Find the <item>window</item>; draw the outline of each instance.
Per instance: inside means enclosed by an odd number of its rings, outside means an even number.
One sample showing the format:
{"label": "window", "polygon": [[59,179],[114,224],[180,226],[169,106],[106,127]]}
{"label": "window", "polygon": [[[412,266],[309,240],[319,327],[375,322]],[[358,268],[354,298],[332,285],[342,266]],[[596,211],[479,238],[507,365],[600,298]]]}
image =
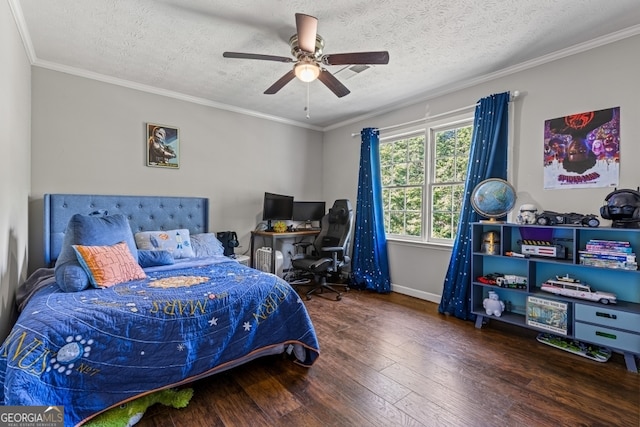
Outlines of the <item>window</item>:
{"label": "window", "polygon": [[472,118],[402,135],[383,139],[380,144],[380,154],[383,206],[386,234],[394,236],[429,242],[452,243],[456,234],[462,201],[470,152],[472,133]]}

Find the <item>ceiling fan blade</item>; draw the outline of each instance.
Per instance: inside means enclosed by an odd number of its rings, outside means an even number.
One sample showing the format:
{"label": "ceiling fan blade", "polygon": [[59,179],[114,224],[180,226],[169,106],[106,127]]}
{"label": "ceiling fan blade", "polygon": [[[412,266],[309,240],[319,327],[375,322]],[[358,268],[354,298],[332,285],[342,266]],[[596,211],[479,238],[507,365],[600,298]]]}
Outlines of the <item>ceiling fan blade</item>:
{"label": "ceiling fan blade", "polygon": [[340,98],[349,94],[350,92],[340,81],[327,70],[321,69],[318,79],[328,87],[334,94]]}
{"label": "ceiling fan blade", "polygon": [[264,94],[275,94],[281,89],[289,82],[293,79],[295,78],[295,74],[293,70],[291,70],[283,76],[264,92]]}
{"label": "ceiling fan blade", "polygon": [[322,63],[329,65],[337,65],[384,64],[388,64],[389,60],[389,53],[386,51],[375,51],[371,52],[359,52],[351,53],[329,54],[322,56]]}
{"label": "ceiling fan blade", "polygon": [[298,13],[295,14],[296,20],[296,25],[298,40],[298,46],[302,51],[313,54],[315,50],[317,31],[317,18],[312,16]]}
{"label": "ceiling fan blade", "polygon": [[223,57],[228,58],[248,59],[265,60],[289,63],[294,61],[292,58],[288,57],[268,55],[256,54],[247,53],[231,52],[223,52]]}

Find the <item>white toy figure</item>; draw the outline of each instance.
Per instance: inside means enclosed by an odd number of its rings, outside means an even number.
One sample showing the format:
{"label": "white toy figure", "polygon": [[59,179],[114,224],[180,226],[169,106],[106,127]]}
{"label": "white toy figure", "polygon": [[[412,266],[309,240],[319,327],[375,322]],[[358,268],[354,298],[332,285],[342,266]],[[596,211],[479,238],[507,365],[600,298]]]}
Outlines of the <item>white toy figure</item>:
{"label": "white toy figure", "polygon": [[500,317],[505,308],[504,302],[500,300],[498,294],[493,291],[489,291],[489,295],[487,299],[486,297],[483,302],[483,307],[485,308],[487,315],[493,315],[497,317]]}
{"label": "white toy figure", "polygon": [[519,209],[519,214],[516,219],[517,224],[536,224],[536,215],[538,211],[536,205],[532,204],[522,204]]}

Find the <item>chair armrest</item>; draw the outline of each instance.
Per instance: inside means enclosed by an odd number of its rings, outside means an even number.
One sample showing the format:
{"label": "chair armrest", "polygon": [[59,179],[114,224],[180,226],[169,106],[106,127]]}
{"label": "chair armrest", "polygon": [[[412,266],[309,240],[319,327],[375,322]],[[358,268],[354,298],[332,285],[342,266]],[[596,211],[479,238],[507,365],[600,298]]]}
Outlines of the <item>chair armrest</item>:
{"label": "chair armrest", "polygon": [[345,248],[341,247],[323,247],[322,246],[321,251],[328,252],[343,252]]}

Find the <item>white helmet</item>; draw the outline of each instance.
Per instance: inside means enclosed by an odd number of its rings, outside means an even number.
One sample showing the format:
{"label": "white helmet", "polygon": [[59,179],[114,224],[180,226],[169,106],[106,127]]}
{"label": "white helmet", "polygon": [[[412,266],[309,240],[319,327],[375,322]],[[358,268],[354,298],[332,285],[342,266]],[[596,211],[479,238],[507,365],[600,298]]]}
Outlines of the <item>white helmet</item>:
{"label": "white helmet", "polygon": [[517,217],[516,222],[519,224],[536,224],[536,214],[538,210],[535,204],[522,204],[519,209],[519,214]]}

